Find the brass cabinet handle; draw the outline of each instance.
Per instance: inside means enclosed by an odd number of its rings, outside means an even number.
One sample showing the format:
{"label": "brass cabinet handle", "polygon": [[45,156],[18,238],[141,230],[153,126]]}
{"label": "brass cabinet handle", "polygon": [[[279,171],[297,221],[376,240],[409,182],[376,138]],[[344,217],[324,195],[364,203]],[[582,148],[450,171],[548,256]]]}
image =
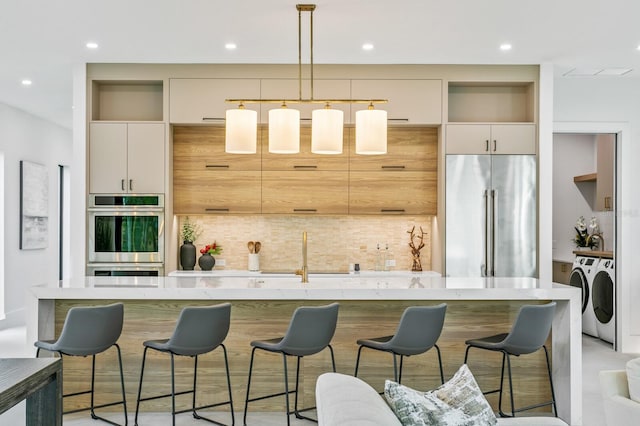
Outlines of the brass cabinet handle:
{"label": "brass cabinet handle", "polygon": [[488,152],[489,150],[489,140],[485,140],[486,148],[485,146],[485,151]]}
{"label": "brass cabinet handle", "polygon": [[317,212],[317,209],[310,209],[298,208],[294,208],[293,211],[296,212],[307,212],[312,213]]}
{"label": "brass cabinet handle", "polygon": [[129,190],[132,191],[133,189],[132,184],[133,180],[131,179],[129,179]]}
{"label": "brass cabinet handle", "polygon": [[211,164],[206,164],[205,167],[208,168],[225,168],[227,169],[231,166],[227,165]]}
{"label": "brass cabinet handle", "polygon": [[409,118],[388,118],[387,122],[388,121],[393,121],[408,122],[410,121]]}
{"label": "brass cabinet handle", "polygon": [[405,211],[405,209],[381,209],[379,210],[383,213],[404,213]]}
{"label": "brass cabinet handle", "polygon": [[125,179],[121,179],[121,190],[124,191],[125,191]]}
{"label": "brass cabinet handle", "polygon": [[215,117],[202,117],[202,121],[223,121],[227,120],[225,118]]}
{"label": "brass cabinet handle", "polygon": [[229,208],[205,208],[205,211],[210,212],[228,212],[229,210]]}
{"label": "brass cabinet handle", "polygon": [[380,167],[383,169],[405,169],[405,166],[403,165],[384,165]]}
{"label": "brass cabinet handle", "polygon": [[493,140],[493,152],[496,152],[497,148],[497,141],[495,140]]}
{"label": "brass cabinet handle", "polygon": [[318,166],[316,165],[294,165],[293,168],[296,169],[317,169]]}

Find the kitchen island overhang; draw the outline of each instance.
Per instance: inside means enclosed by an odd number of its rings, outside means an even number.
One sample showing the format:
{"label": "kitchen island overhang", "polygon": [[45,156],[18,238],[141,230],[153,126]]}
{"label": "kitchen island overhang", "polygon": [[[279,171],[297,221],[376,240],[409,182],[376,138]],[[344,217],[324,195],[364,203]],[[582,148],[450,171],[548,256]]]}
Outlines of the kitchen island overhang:
{"label": "kitchen island overhang", "polygon": [[[582,425],[581,374],[581,295],[578,288],[527,278],[444,278],[427,273],[408,274],[343,274],[339,276],[311,275],[309,284],[302,284],[299,277],[258,274],[248,277],[193,276],[189,277],[87,277],[34,286],[28,290],[28,306],[27,335],[29,341],[55,338],[67,309],[75,304],[99,304],[116,300],[125,301],[125,330],[131,343],[129,369],[137,369],[143,341],[150,332],[141,333],[126,328],[127,319],[144,323],[144,317],[148,315],[148,322],[165,324],[155,331],[167,338],[181,307],[191,304],[207,304],[229,301],[233,304],[229,348],[236,352],[238,364],[250,350],[248,343],[251,339],[273,337],[283,333],[295,306],[335,301],[341,302],[336,340],[339,371],[352,374],[352,353],[356,349],[355,340],[389,329],[391,334],[404,307],[415,304],[449,303],[442,339],[451,363],[446,369],[448,376],[456,370],[448,371],[462,363],[464,340],[494,331],[507,331],[518,307],[527,303],[541,303],[552,300],[557,302],[551,340],[554,384],[560,417],[571,424]],[[242,392],[244,366],[235,372],[234,391]],[[389,373],[389,360],[377,360],[376,377]],[[148,309],[168,305],[172,309]],[[160,318],[155,311],[163,311],[166,317]],[[498,370],[486,373],[499,377]],[[134,386],[126,389],[128,394],[136,390]]]}

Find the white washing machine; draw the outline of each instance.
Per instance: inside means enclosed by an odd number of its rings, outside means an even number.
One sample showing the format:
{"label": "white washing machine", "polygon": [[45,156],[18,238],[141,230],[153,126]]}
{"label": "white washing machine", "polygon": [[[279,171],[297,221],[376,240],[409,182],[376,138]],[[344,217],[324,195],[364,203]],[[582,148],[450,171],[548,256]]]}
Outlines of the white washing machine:
{"label": "white washing machine", "polygon": [[594,337],[598,337],[598,333],[596,325],[596,316],[591,304],[592,296],[592,285],[600,259],[592,257],[576,256],[570,278],[570,285],[581,288],[582,292],[582,332]]}
{"label": "white washing machine", "polygon": [[615,325],[616,321],[615,316],[616,295],[615,286],[615,269],[613,259],[601,259],[597,269],[596,274],[593,280],[592,293],[592,305],[596,320],[596,326],[599,338],[605,341],[613,344],[615,339]]}

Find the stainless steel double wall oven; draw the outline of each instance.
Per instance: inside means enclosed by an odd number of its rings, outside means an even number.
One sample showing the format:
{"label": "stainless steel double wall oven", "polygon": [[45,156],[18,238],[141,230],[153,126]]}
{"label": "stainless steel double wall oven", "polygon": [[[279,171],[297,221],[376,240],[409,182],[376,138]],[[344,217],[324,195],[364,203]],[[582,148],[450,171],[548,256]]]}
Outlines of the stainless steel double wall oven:
{"label": "stainless steel double wall oven", "polygon": [[93,194],[89,196],[88,213],[88,252],[87,275],[106,276],[156,276],[164,274],[164,195],[160,194],[129,195],[115,194]]}

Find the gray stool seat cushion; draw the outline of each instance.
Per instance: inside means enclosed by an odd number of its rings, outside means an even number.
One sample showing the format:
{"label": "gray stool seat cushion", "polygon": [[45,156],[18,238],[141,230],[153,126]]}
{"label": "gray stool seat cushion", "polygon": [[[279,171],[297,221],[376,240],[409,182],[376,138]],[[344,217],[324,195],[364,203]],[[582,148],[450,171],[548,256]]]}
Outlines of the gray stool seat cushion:
{"label": "gray stool seat cushion", "polygon": [[251,346],[272,352],[282,353],[293,356],[306,356],[315,354],[326,348],[333,336],[336,328],[339,304],[333,303],[329,305],[323,306],[300,307],[294,312],[285,336],[269,339],[256,340],[251,342]]}
{"label": "gray stool seat cushion", "polygon": [[124,308],[123,303],[115,303],[110,305],[73,307],[68,311],[60,336],[57,340],[36,341],[34,344],[37,348],[74,356],[84,356],[95,355],[105,351],[115,344],[121,334],[123,322]]}

